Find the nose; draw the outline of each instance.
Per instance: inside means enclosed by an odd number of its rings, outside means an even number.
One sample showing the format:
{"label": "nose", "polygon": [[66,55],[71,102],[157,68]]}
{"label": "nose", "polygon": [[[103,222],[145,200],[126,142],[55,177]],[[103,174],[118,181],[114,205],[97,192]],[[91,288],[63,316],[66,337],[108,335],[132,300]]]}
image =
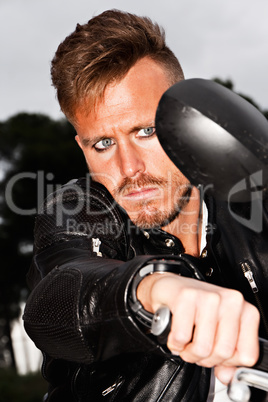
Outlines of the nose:
{"label": "nose", "polygon": [[123,177],[134,177],[140,173],[144,172],[145,170],[145,163],[143,159],[141,151],[134,145],[127,144],[129,145],[125,146],[121,146],[118,152],[119,152],[119,158],[120,172]]}

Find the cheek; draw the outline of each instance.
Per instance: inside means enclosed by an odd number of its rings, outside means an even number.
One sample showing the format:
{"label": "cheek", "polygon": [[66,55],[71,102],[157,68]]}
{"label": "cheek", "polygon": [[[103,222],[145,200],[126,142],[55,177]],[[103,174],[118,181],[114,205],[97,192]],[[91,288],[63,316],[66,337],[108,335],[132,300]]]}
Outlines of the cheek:
{"label": "cheek", "polygon": [[159,166],[161,166],[162,170],[165,171],[173,176],[173,175],[180,179],[181,182],[188,183],[188,180],[183,174],[176,166],[168,157],[163,150],[163,153],[156,159]]}
{"label": "cheek", "polygon": [[164,176],[170,180],[172,184],[171,183],[173,191],[177,192],[179,188],[180,189],[185,189],[185,186],[189,187],[188,186],[190,182],[189,181],[178,168],[174,165],[172,161],[168,159],[163,162],[163,169],[162,171]]}
{"label": "cheek", "polygon": [[88,164],[89,171],[93,180],[102,184],[111,192],[112,192],[114,188],[116,188],[118,184],[115,176],[116,170],[114,166],[113,166],[111,162],[101,161],[97,159],[99,158],[90,157],[86,156],[87,166]]}
{"label": "cheek", "polygon": [[156,167],[166,175],[167,174],[174,174],[183,176],[179,170],[168,157],[164,152],[162,149],[161,151],[155,154],[154,155],[153,162]]}
{"label": "cheek", "polygon": [[156,138],[154,143],[150,150],[148,150],[150,156],[149,157],[152,162],[157,166],[160,168],[172,171],[178,170],[177,168],[169,158],[163,149],[159,142],[158,138]]}

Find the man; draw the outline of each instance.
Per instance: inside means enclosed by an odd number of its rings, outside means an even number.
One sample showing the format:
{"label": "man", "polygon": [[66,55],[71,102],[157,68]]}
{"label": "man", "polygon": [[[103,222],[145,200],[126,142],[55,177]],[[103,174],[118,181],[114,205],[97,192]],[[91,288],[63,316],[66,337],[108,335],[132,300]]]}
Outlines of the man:
{"label": "man", "polygon": [[[239,365],[252,365],[258,360],[258,340],[259,314],[256,308],[245,300],[240,292],[200,280],[211,264],[217,265],[210,254],[207,258],[200,258],[204,244],[202,226],[206,224],[198,189],[192,186],[165,154],[157,139],[154,120],[157,106],[162,94],[173,84],[184,78],[179,62],[165,44],[163,32],[148,19],[112,10],[103,13],[76,29],[59,47],[52,63],[52,78],[62,110],[77,131],[76,140],[84,153],[91,177],[90,183],[85,179],[73,181],[48,198],[36,221],[35,238],[35,257],[28,277],[33,291],[28,301],[24,316],[26,330],[44,354],[43,373],[50,385],[46,401],[100,401],[206,401],[209,392],[210,368],[215,366],[215,373],[222,382],[227,383],[231,380],[235,367]],[[172,322],[166,345],[149,331],[150,316],[163,306],[167,306],[172,313]],[[142,274],[144,266],[147,274]]]}

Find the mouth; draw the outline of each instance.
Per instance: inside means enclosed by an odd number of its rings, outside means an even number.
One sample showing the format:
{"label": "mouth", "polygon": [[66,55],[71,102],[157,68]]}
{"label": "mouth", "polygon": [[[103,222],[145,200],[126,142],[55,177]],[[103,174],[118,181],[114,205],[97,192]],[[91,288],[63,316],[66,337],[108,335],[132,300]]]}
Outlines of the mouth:
{"label": "mouth", "polygon": [[157,193],[159,197],[159,188],[157,187],[142,187],[138,188],[130,189],[130,191],[122,197],[126,200],[143,200],[151,198],[155,198],[157,195]]}

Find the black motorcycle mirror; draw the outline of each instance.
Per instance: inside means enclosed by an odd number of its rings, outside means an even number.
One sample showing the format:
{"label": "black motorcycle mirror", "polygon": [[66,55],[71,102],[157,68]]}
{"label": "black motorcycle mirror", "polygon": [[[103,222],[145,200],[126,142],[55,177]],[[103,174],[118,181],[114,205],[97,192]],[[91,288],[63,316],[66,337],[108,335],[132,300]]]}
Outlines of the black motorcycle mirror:
{"label": "black motorcycle mirror", "polygon": [[241,202],[250,200],[250,191],[266,189],[268,181],[268,121],[254,106],[230,90],[213,81],[201,79],[188,79],[175,84],[165,92],[160,101],[156,115],[156,129],[159,140],[164,150],[173,162],[190,181],[194,185],[203,185],[216,199],[229,200],[232,195],[232,201]]}

